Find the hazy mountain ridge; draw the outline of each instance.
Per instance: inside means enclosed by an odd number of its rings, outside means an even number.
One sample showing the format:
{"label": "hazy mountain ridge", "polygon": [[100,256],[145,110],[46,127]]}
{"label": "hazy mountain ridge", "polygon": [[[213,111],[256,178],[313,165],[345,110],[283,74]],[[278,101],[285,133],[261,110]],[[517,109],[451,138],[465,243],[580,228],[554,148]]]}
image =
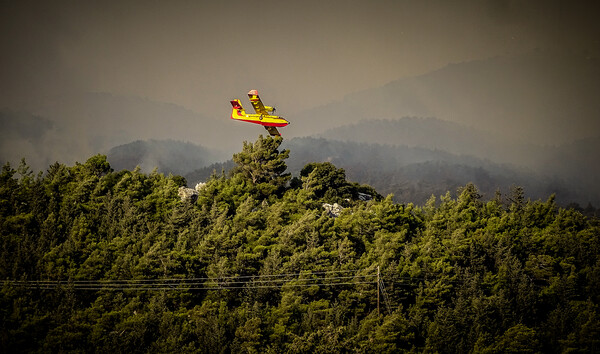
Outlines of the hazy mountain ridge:
{"label": "hazy mountain ridge", "polygon": [[[381,87],[348,95],[342,101],[311,109],[290,118],[293,124],[283,132],[292,153],[288,163],[291,171],[298,171],[306,162],[329,161],[347,169],[351,178],[365,178],[358,182],[381,181],[375,186],[385,192],[388,187],[384,182],[398,179],[395,185],[403,185],[399,179],[418,180],[417,172],[410,172],[409,166],[427,175],[446,174],[448,183],[433,178],[430,184],[444,186],[465,185],[467,176],[475,182],[481,167],[489,176],[480,180],[515,180],[515,184],[532,185],[532,190],[544,190],[543,195],[549,195],[551,188],[570,191],[563,194],[584,204],[590,201],[600,203],[600,190],[596,182],[600,174],[600,138],[593,138],[595,124],[578,124],[600,115],[600,103],[593,94],[600,91],[599,61],[572,55],[531,53],[513,57],[499,57],[450,65],[423,75],[400,79]],[[206,178],[215,170],[227,168],[226,164],[209,165],[222,161],[238,150],[244,140],[250,141],[264,131],[261,127],[232,121],[226,118],[230,108],[224,99],[222,119],[212,119],[174,104],[157,102],[144,98],[103,93],[87,93],[57,101],[41,115],[8,113],[2,118],[3,136],[17,137],[3,140],[0,157],[15,163],[24,156],[32,168],[43,171],[54,161],[70,163],[133,141],[166,140],[183,140],[212,149],[219,146],[225,153],[224,158],[209,156],[194,160],[185,155],[196,151],[191,147],[166,152],[154,151],[150,158],[141,150],[121,158],[151,170],[155,166],[161,170],[198,178]],[[581,126],[587,127],[586,138],[560,145],[552,136],[557,129],[565,132],[565,140]],[[514,126],[525,138],[506,138],[510,126]],[[537,142],[544,134],[551,143],[543,146]],[[534,123],[527,125],[522,118],[531,114]],[[569,70],[558,71],[566,63],[574,64]],[[386,178],[368,175],[367,171],[375,171]],[[20,117],[26,117],[27,123],[17,123]],[[489,125],[489,121],[499,121],[500,126]],[[301,135],[312,128],[315,134]],[[182,162],[168,165],[165,160]],[[326,139],[304,138],[300,136],[321,137]],[[436,118],[398,118],[407,116]],[[198,149],[199,156],[208,154]],[[456,166],[456,175],[449,166]]]}
{"label": "hazy mountain ridge", "polygon": [[16,166],[24,157],[29,166],[37,170],[45,170],[49,164],[59,160],[68,160],[69,152],[73,147],[68,140],[62,134],[63,130],[62,127],[46,117],[26,112],[20,112],[8,110],[2,110],[0,113],[0,163],[10,163]]}
{"label": "hazy mountain ridge", "polygon": [[188,171],[184,176],[188,182],[188,186],[193,186],[200,182],[205,182],[214,174],[220,175],[221,173],[229,171],[235,167],[235,164],[232,159],[222,162],[216,162],[208,166],[193,170],[194,171]]}
{"label": "hazy mountain ridge", "polygon": [[[570,143],[557,146],[542,146],[516,140],[506,140],[484,131],[433,118],[404,118],[391,120],[375,120],[365,121],[328,130],[322,135],[343,141],[359,141],[365,143],[381,143],[396,146],[422,147],[432,149],[438,149],[460,155],[468,154],[484,161],[494,161],[485,167],[499,173],[506,168],[517,171],[521,174],[537,175],[536,179],[544,178],[551,184],[562,186],[558,189],[565,190],[567,185],[569,190],[585,203],[592,201],[597,204],[600,199],[600,189],[596,182],[600,176],[600,167],[597,163],[600,159],[600,137],[581,139]],[[553,193],[542,188],[541,194]],[[532,185],[534,190],[540,187]],[[471,166],[477,166],[480,161]]]}
{"label": "hazy mountain ridge", "polygon": [[206,146],[210,148],[216,148],[224,144],[221,138],[215,131],[220,132],[231,130],[232,134],[237,133],[236,127],[226,120],[210,118],[181,106],[170,103],[156,101],[141,97],[117,95],[106,93],[86,93],[73,98],[64,98],[70,100],[70,111],[58,110],[51,114],[66,116],[72,123],[97,136],[102,136],[104,145],[95,147],[99,149],[105,149],[136,140],[159,139],[168,139],[188,141]]}
{"label": "hazy mountain ridge", "polygon": [[432,195],[439,196],[448,191],[454,193],[457,188],[469,182],[475,183],[486,198],[492,198],[497,190],[505,194],[514,186],[524,187],[527,196],[535,200],[556,192],[558,201],[565,204],[574,201],[582,204],[599,198],[587,200],[588,194],[582,193],[560,177],[543,175],[526,168],[508,164],[500,164],[473,156],[453,154],[446,151],[415,147],[347,142],[310,138],[295,138],[281,145],[291,150],[288,166],[291,173],[296,173],[308,162],[314,161],[319,162],[328,161],[341,168],[345,169],[350,180],[371,185],[382,194],[394,193],[397,201],[422,204]]}
{"label": "hazy mountain ridge", "polygon": [[49,130],[53,128],[54,123],[49,120],[42,117],[25,112],[19,112],[4,110],[0,112],[0,139],[4,140],[21,138],[30,141],[39,139],[46,134]]}
{"label": "hazy mountain ridge", "polygon": [[[433,194],[438,196],[473,181],[486,197],[491,197],[497,189],[507,192],[511,185],[523,185],[528,196],[535,199],[557,192],[559,202],[567,203],[575,201],[585,206],[589,201],[598,206],[600,199],[595,181],[598,174],[594,158],[600,150],[600,139],[586,139],[559,147],[541,147],[530,144],[502,143],[501,139],[472,128],[432,118],[405,118],[394,120],[376,120],[362,122],[329,130],[323,134],[329,139],[308,137],[285,140],[282,147],[292,150],[287,162],[289,170],[296,176],[306,163],[318,161],[329,161],[346,170],[351,180],[372,185],[383,194],[393,193],[398,201],[409,201],[421,204]],[[118,170],[133,169],[138,165],[148,173],[156,167],[160,173],[184,175],[190,185],[207,180],[213,172],[227,171],[233,167],[231,160],[224,162],[230,155],[189,142],[150,139],[136,141],[114,147],[107,154],[112,167]],[[523,149],[522,156],[529,156],[530,164],[498,163],[499,157],[489,152],[500,151],[502,147],[515,150]],[[38,117],[29,119],[34,123],[40,120],[49,124],[38,124],[45,137],[55,130],[50,121]]]}
{"label": "hazy mountain ridge", "polygon": [[131,143],[118,146],[113,148],[108,152],[107,157],[112,167],[116,170],[133,170],[136,166],[140,167],[142,171],[149,172],[156,168],[160,172],[168,174],[184,175],[192,169],[204,167],[224,157],[221,153],[215,151],[192,143],[172,140],[151,140],[145,141],[139,140]]}
{"label": "hazy mountain ridge", "polygon": [[288,166],[291,171],[297,171],[307,163],[317,161],[329,161],[333,163],[345,164],[362,165],[384,171],[391,168],[429,161],[443,161],[449,163],[477,166],[484,166],[491,167],[495,164],[470,155],[462,155],[454,154],[444,150],[421,147],[412,147],[404,145],[390,145],[344,141],[321,138],[304,137],[292,139],[283,143],[283,147],[291,150]]}
{"label": "hazy mountain ridge", "polygon": [[[419,163],[415,163],[393,169],[381,171],[361,168],[349,168],[347,177],[373,186],[381,193],[385,195],[391,193],[395,195],[395,200],[401,202],[411,202],[422,206],[430,196],[439,197],[447,192],[453,194],[466,183],[472,182],[477,186],[485,200],[493,199],[497,191],[504,196],[509,195],[511,190],[514,186],[523,187],[527,198],[536,200],[555,193],[559,204],[565,205],[574,201],[581,203],[586,201],[585,197],[572,190],[563,180],[556,178],[548,178],[538,175],[510,169],[494,172],[483,167],[438,161],[427,161]],[[499,166],[494,170],[500,170]]]}
{"label": "hazy mountain ridge", "polygon": [[[515,165],[500,164],[473,156],[453,154],[446,151],[415,147],[374,144],[338,141],[319,138],[304,137],[292,139],[283,143],[281,148],[290,149],[290,156],[286,162],[288,169],[294,176],[298,176],[301,169],[309,162],[330,162],[339,168],[344,168],[349,180],[370,185],[384,195],[393,193],[397,202],[411,202],[422,205],[432,194],[438,197],[449,191],[453,193],[460,187],[471,181],[478,186],[485,199],[492,199],[498,190],[506,196],[514,185],[524,187],[527,197],[534,199],[544,198],[553,193],[557,193],[557,200],[564,205],[574,201],[584,205],[595,199],[585,199],[589,196],[559,177],[545,176]],[[189,172],[185,176],[189,185],[205,181],[215,172],[228,171],[236,165],[230,160],[223,163],[218,163]]]}
{"label": "hazy mountain ridge", "polygon": [[[212,119],[177,105],[133,96],[124,96],[105,93],[83,93],[76,95],[60,97],[47,107],[37,107],[35,111],[45,112],[38,114],[24,112],[2,111],[0,115],[1,136],[3,141],[0,145],[0,156],[2,163],[9,161],[14,164],[24,157],[32,169],[45,171],[50,164],[56,161],[71,163],[84,160],[94,154],[105,152],[116,146],[131,143],[132,141],[153,139],[164,140],[182,140],[205,146],[214,150],[221,149],[230,153],[240,147],[238,142],[252,137],[252,131],[242,124],[225,119]],[[229,108],[223,103],[224,117],[227,117]],[[225,134],[231,139],[222,139]]]}
{"label": "hazy mountain ridge", "polygon": [[[344,124],[358,124],[363,128],[351,138],[359,141],[395,144],[395,134],[403,130],[388,126],[381,129],[367,129],[381,124],[380,120],[411,116],[422,117],[437,117],[412,122],[416,124],[433,124],[444,137],[417,135],[418,129],[400,136],[404,145],[410,138],[432,143],[423,147],[444,150],[457,154],[468,154],[498,162],[517,162],[528,166],[538,163],[544,167],[554,152],[540,158],[535,143],[544,133],[553,146],[561,142],[552,138],[553,131],[565,132],[565,140],[580,127],[585,127],[585,137],[600,131],[600,126],[592,120],[600,115],[600,103],[594,94],[600,91],[600,71],[597,59],[540,52],[512,57],[499,57],[450,65],[423,75],[395,80],[384,86],[347,95],[342,101],[312,108],[289,117],[293,124],[282,132],[286,138],[317,135],[335,139],[352,136],[348,131],[337,136],[331,131]],[[264,133],[261,127],[227,120],[230,108],[226,98],[221,102],[223,117],[214,119],[174,104],[154,101],[144,98],[104,93],[82,93],[58,98],[45,106],[32,108],[35,114],[30,114],[50,123],[42,136],[14,139],[2,145],[1,158],[16,163],[24,156],[35,170],[44,170],[54,161],[71,163],[135,140],[164,139],[183,140],[232,153],[238,150],[241,141],[253,139],[257,133]],[[19,137],[19,129],[12,123],[2,127],[11,136]],[[509,126],[514,126],[523,139],[505,138]],[[8,112],[5,121],[16,121],[22,118]],[[525,125],[525,116],[531,116],[535,124]],[[560,70],[566,62],[574,65],[568,70]],[[490,125],[488,121],[499,121],[499,126]],[[497,145],[503,145],[505,150],[500,154]],[[410,120],[402,120],[403,124],[409,124]]]}
{"label": "hazy mountain ridge", "polygon": [[367,119],[391,119],[409,116],[434,117],[489,131],[493,131],[499,136],[508,136],[530,142],[548,144],[562,143],[589,136],[600,130],[600,123],[595,120],[600,114],[600,103],[597,99],[597,94],[600,90],[600,64],[597,59],[547,52],[533,52],[528,54],[509,57],[499,57],[453,64],[423,75],[398,79],[378,88],[361,91],[345,96],[343,100],[307,110],[297,115],[295,119],[306,123],[305,128],[298,132],[296,136],[319,133],[314,127],[320,127],[321,131],[339,126],[341,122],[352,124]]}
{"label": "hazy mountain ridge", "polygon": [[582,195],[591,194],[590,199],[595,198],[593,203],[597,205],[600,198],[600,186],[597,181],[600,180],[600,146],[600,137],[594,137],[592,138],[582,139],[556,147],[547,148],[547,153],[540,157],[540,164],[539,173],[546,175],[556,174],[567,180],[571,188]]}
{"label": "hazy mountain ridge", "polygon": [[397,145],[447,151],[453,154],[464,155],[470,155],[484,159],[488,159],[498,163],[515,163],[525,165],[534,162],[542,151],[542,147],[529,143],[504,139],[488,132],[457,123],[434,118],[404,117],[396,119],[381,119],[363,120],[359,122],[329,129],[318,136],[334,140]]}

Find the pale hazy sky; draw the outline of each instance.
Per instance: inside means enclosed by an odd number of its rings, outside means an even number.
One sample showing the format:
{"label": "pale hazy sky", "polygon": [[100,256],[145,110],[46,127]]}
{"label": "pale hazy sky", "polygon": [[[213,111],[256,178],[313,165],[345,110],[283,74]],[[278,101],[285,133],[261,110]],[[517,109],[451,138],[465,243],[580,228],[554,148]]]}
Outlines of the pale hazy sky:
{"label": "pale hazy sky", "polygon": [[520,1],[500,0],[478,1],[328,1],[324,0],[284,1],[1,1],[0,8],[0,76],[0,108],[28,110],[52,101],[55,95],[71,91],[96,91],[138,96],[177,104],[216,118],[233,97],[243,97],[249,89],[255,88],[289,114],[342,98],[345,94],[379,86],[402,77],[419,75],[451,63],[521,52],[537,48],[569,50],[597,57],[600,52],[600,26],[593,1]]}

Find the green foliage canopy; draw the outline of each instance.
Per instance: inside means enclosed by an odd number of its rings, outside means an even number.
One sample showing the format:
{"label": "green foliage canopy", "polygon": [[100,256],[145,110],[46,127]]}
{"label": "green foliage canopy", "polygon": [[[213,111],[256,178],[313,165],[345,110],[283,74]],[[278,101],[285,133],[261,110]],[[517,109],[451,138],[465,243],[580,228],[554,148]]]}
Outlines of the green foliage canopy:
{"label": "green foliage canopy", "polygon": [[[70,167],[55,162],[45,174],[33,175],[24,162],[16,170],[5,164],[0,174],[0,278],[4,280],[0,294],[0,349],[4,352],[40,351],[221,352],[384,352],[413,351],[450,352],[593,352],[600,346],[600,230],[598,220],[585,217],[578,210],[558,208],[552,196],[545,201],[527,201],[518,187],[506,201],[500,196],[485,202],[475,185],[468,184],[453,194],[433,197],[423,206],[393,203],[391,195],[383,199],[372,188],[347,181],[344,171],[329,163],[309,163],[294,180],[286,171],[285,161],[290,151],[278,151],[281,138],[261,137],[254,143],[244,143],[243,151],[233,156],[237,166],[230,175],[213,175],[201,189],[196,203],[182,202],[176,192],[184,181],[179,177],[138,171],[113,171],[102,154]],[[329,216],[321,204],[340,202],[346,206],[338,217]],[[382,280],[378,312],[376,278],[377,266]],[[163,283],[160,289],[143,288],[140,284]],[[374,197],[369,201],[360,200],[359,192]],[[130,284],[113,290],[106,284]],[[97,286],[81,290],[86,281]]]}

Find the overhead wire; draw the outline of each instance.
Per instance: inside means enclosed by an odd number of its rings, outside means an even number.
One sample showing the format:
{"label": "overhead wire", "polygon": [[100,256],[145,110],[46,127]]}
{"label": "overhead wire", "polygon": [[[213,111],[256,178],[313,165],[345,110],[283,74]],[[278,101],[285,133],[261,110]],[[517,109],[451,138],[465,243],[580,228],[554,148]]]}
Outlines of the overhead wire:
{"label": "overhead wire", "polygon": [[[377,274],[361,274],[347,275],[345,274],[364,272],[365,268],[357,270],[321,271],[316,272],[304,271],[296,273],[249,275],[210,277],[140,279],[104,279],[92,280],[88,279],[74,280],[7,280],[3,282],[29,289],[50,290],[62,287],[77,290],[100,291],[134,291],[138,290],[145,291],[200,291],[248,289],[277,289],[320,286],[342,286],[372,284],[377,284]],[[436,278],[422,277],[393,276],[386,280],[387,284],[393,286],[407,286],[412,287],[429,280],[433,280]],[[389,297],[383,286],[384,298],[389,303]],[[452,284],[458,281],[446,279]]]}
{"label": "overhead wire", "polygon": [[[209,277],[176,278],[143,279],[108,279],[108,281],[115,282],[128,282],[132,281],[143,282],[151,282],[159,280],[162,281],[175,281],[198,280],[213,280],[217,278],[220,279],[242,279],[255,278],[278,277],[287,277],[305,275],[318,275],[322,274],[345,273],[349,273],[361,271],[362,270],[340,270],[338,271],[316,271],[318,272],[307,271],[296,273],[273,274],[229,276]],[[74,282],[97,282],[103,280],[71,280]],[[7,280],[10,281],[18,281],[16,280]],[[30,281],[34,282],[37,280],[32,280]],[[43,281],[42,279],[37,281]],[[65,282],[68,280],[62,280]]]}
{"label": "overhead wire", "polygon": [[[77,290],[215,290],[238,289],[271,288],[323,286],[332,286],[366,284],[375,284],[369,279],[377,276],[373,274],[344,276],[327,276],[338,274],[343,275],[358,270],[346,270],[342,271],[329,271],[258,275],[217,277],[171,278],[149,279],[64,280],[18,280],[6,281],[12,284],[30,289],[48,290],[57,288],[62,286]],[[313,277],[316,275],[325,275],[325,277]],[[357,281],[349,281],[353,278]]]}
{"label": "overhead wire", "polygon": [[[104,279],[92,280],[88,279],[72,280],[5,280],[5,282],[31,290],[54,290],[64,288],[80,291],[210,291],[264,289],[288,289],[293,288],[350,286],[379,284],[387,312],[391,314],[391,302],[382,278],[375,274],[355,274],[366,271],[365,269],[357,270],[323,271],[315,272],[305,271],[297,273],[250,275],[210,277],[139,279]],[[410,277],[397,275],[388,278],[387,284],[393,286],[407,286],[412,287],[437,279],[424,276]],[[444,279],[452,284],[461,281],[454,279]]]}
{"label": "overhead wire", "polygon": [[[276,285],[242,286],[228,286],[220,287],[222,286],[202,287],[169,287],[159,286],[161,287],[153,286],[146,287],[134,286],[128,286],[126,285],[118,287],[113,287],[97,286],[93,285],[84,287],[74,286],[73,290],[107,291],[114,291],[118,290],[125,291],[148,290],[159,291],[206,290],[216,290],[255,289],[259,288],[268,289],[275,289],[301,287],[324,286],[356,285],[361,284],[375,284],[372,282],[341,282],[339,283],[305,284],[287,284],[278,286]],[[55,286],[40,286],[39,290],[52,290],[58,288]]]}

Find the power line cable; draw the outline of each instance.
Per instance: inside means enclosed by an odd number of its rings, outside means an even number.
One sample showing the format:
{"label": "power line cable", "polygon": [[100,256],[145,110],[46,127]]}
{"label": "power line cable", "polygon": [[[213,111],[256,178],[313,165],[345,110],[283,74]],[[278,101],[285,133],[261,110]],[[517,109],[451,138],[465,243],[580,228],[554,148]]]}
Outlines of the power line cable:
{"label": "power line cable", "polygon": [[[206,287],[156,287],[152,286],[148,287],[129,287],[125,286],[119,287],[96,287],[92,286],[86,287],[75,287],[72,289],[79,290],[102,291],[133,291],[142,290],[159,291],[204,290],[224,290],[247,289],[256,289],[260,288],[265,289],[277,289],[299,287],[326,286],[354,285],[365,284],[375,284],[372,282],[342,282],[338,283],[308,284],[291,284],[273,285],[251,286],[226,286],[222,287],[218,286]],[[50,290],[57,289],[54,287],[50,287],[46,288],[41,288],[41,290]]]}
{"label": "power line cable", "polygon": [[[135,279],[99,280],[59,280],[55,281],[49,280],[32,280],[4,281],[31,289],[49,290],[64,286],[78,290],[213,290],[236,289],[272,288],[318,286],[330,286],[364,284],[373,284],[373,281],[364,281],[376,276],[371,274],[347,276],[326,276],[328,275],[343,274],[357,271],[355,270],[347,270],[343,271],[327,271],[245,276],[231,276],[215,278],[204,277],[186,278]],[[313,276],[315,275],[327,275],[323,277],[300,278],[302,276]],[[344,281],[351,279],[358,280],[352,282]]]}

